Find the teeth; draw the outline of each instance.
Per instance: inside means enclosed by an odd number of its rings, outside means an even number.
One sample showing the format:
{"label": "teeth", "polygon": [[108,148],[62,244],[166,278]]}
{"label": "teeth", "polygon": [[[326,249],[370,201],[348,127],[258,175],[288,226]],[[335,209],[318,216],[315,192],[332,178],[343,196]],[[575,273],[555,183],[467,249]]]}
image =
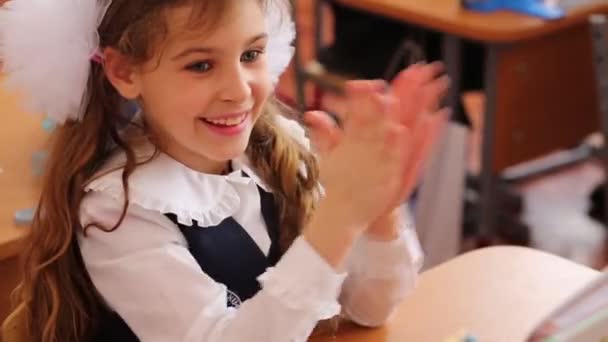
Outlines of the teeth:
{"label": "teeth", "polygon": [[240,123],[242,121],[243,117],[244,116],[240,116],[240,117],[231,118],[226,120],[226,125],[236,125]]}
{"label": "teeth", "polygon": [[245,118],[247,114],[243,114],[243,115],[226,119],[227,118],[217,119],[203,119],[206,121],[216,125],[231,126],[237,125],[241,123]]}
{"label": "teeth", "polygon": [[214,124],[221,125],[225,125],[226,123],[226,119],[208,119],[206,120]]}

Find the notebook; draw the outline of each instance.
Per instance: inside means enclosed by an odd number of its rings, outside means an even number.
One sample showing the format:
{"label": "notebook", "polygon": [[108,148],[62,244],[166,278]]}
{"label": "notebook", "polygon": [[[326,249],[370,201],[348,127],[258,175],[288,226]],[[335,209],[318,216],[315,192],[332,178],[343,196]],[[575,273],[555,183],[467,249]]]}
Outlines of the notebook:
{"label": "notebook", "polygon": [[604,272],[600,277],[578,292],[540,323],[529,337],[528,342],[608,342],[608,272]]}

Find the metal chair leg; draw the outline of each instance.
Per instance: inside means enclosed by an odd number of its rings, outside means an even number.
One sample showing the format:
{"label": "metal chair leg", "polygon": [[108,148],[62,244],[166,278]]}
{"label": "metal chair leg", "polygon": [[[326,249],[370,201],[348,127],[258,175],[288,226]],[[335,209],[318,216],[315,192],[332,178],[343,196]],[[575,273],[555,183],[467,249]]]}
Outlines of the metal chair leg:
{"label": "metal chair leg", "polygon": [[[604,168],[604,172],[606,176],[604,182],[604,219],[608,222],[608,18],[604,15],[594,15],[589,18],[591,28],[592,42],[594,58],[593,63],[595,68],[598,102],[602,132],[604,139],[601,156],[602,164]],[[607,222],[603,223],[607,226]]]}

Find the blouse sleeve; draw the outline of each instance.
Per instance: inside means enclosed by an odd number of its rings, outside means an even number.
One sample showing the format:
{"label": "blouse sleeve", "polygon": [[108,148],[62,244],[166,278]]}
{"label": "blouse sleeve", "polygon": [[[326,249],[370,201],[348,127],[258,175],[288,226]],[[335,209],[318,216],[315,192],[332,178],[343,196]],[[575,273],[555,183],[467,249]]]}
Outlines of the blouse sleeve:
{"label": "blouse sleeve", "polygon": [[347,270],[349,274],[344,284],[340,300],[343,307],[343,313],[347,317],[360,325],[372,327],[382,325],[390,316],[402,301],[415,287],[418,278],[418,274],[423,262],[423,253],[415,230],[409,217],[401,217],[401,232],[398,238],[392,241],[375,241],[364,235],[357,242],[349,258]]}

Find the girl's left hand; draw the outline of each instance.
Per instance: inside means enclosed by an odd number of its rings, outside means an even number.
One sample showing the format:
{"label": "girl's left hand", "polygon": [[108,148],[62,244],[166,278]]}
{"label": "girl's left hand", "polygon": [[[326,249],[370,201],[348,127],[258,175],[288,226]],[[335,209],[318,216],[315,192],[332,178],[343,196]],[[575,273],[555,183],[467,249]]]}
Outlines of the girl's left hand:
{"label": "girl's left hand", "polygon": [[[440,109],[440,102],[445,95],[449,86],[449,80],[444,76],[444,82],[429,82],[443,72],[443,67],[439,62],[428,65],[415,65],[401,72],[396,78],[392,85],[392,90],[399,100],[395,115],[399,115],[410,127],[413,133],[413,152],[407,167],[405,176],[408,180],[406,187],[406,196],[410,196],[417,184],[426,162],[449,116],[449,110],[445,108]],[[311,111],[304,114],[304,120],[308,127],[311,140],[322,163],[323,157],[340,143],[343,133],[327,113],[320,111]],[[374,237],[383,240],[390,240],[398,236],[398,207],[393,212],[378,218],[376,222],[369,228],[368,233]],[[416,92],[411,89],[420,89],[420,87],[411,87],[416,83],[428,83],[433,85]],[[382,85],[380,81],[369,81]]]}

